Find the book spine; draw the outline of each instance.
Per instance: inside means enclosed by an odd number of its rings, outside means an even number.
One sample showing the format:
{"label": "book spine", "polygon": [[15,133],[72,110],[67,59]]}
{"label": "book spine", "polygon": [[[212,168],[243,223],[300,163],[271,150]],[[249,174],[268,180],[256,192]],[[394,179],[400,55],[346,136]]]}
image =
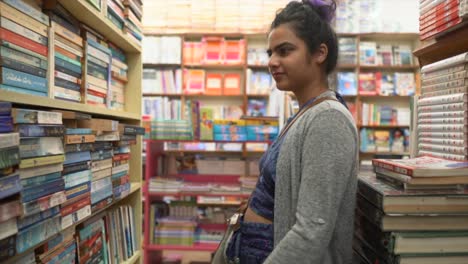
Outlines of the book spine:
{"label": "book spine", "polygon": [[2,58],[6,58],[23,63],[24,63],[33,67],[37,67],[43,69],[43,70],[47,70],[47,61],[41,59],[37,57],[34,57],[24,53],[11,48],[5,46],[1,46],[0,50],[0,54]]}
{"label": "book spine", "polygon": [[464,156],[468,155],[467,147],[463,146],[462,147],[456,146],[438,145],[427,143],[419,143],[418,146],[419,150],[430,151],[445,153],[450,154],[464,155]]}
{"label": "book spine", "polygon": [[83,46],[83,39],[78,35],[59,24],[53,21],[52,20],[51,26],[56,34],[61,36],[66,39],[79,46]]}
{"label": "book spine", "polygon": [[[54,71],[54,73],[55,79],[59,78],[59,79],[75,84],[81,84],[81,79],[74,76],[69,75],[65,73],[58,71]],[[77,89],[75,90],[80,90],[80,87]]]}
{"label": "book spine", "polygon": [[77,163],[81,163],[85,161],[89,161],[91,159],[90,152],[88,151],[84,151],[80,152],[68,153],[66,155],[66,159],[64,163],[64,165],[67,165]]}
{"label": "book spine", "polygon": [[421,124],[435,124],[439,125],[446,124],[465,124],[467,120],[467,118],[462,117],[446,118],[448,117],[444,118],[422,118],[418,120],[418,123]]}
{"label": "book spine", "polygon": [[0,39],[4,40],[16,45],[32,51],[37,53],[43,56],[47,56],[48,54],[48,50],[47,46],[43,45],[42,45],[14,32],[4,28],[0,28]]}
{"label": "book spine", "polygon": [[55,52],[67,57],[69,59],[73,61],[76,61],[81,62],[81,56],[74,54],[74,53],[62,48],[57,45],[55,45],[54,48]]}
{"label": "book spine", "polygon": [[19,165],[20,169],[22,169],[34,167],[47,165],[64,162],[65,158],[64,154],[60,155],[48,156],[43,157],[39,157],[24,159],[21,160]]}
{"label": "book spine", "polygon": [[78,91],[71,90],[69,89],[56,86],[53,87],[53,92],[54,98],[58,98],[74,102],[81,102],[82,96],[81,98],[81,93]]}
{"label": "book spine", "polygon": [[451,66],[447,68],[444,68],[440,69],[430,72],[426,72],[422,73],[422,78],[425,79],[435,78],[441,76],[448,75],[457,72],[463,71],[466,69],[468,69],[468,62],[467,62]]}
{"label": "book spine", "polygon": [[91,167],[91,169],[93,173],[100,170],[107,169],[112,167],[112,159],[106,159],[108,160],[104,160],[96,161],[92,162]]}
{"label": "book spine", "polygon": [[466,86],[461,86],[459,87],[451,88],[443,90],[431,92],[425,92],[423,93],[424,97],[440,96],[447,95],[455,94],[460,93],[468,93],[468,87]]}
{"label": "book spine", "polygon": [[47,61],[47,57],[40,54],[31,50],[27,49],[23,47],[10,42],[6,40],[0,40],[2,46],[4,46],[31,56],[38,58],[44,61]]}
{"label": "book spine", "polygon": [[55,77],[54,80],[55,87],[65,88],[71,90],[80,92],[79,91],[81,90],[81,86],[79,84],[70,82],[66,80],[65,80]]}
{"label": "book spine", "polygon": [[0,57],[0,65],[3,67],[9,68],[18,71],[38,76],[42,78],[46,78],[46,71],[40,68],[34,67],[21,62],[12,60],[8,58],[2,57]]}
{"label": "book spine", "polygon": [[468,99],[468,95],[463,93],[458,93],[460,94],[455,94],[439,96],[431,97],[421,97],[418,101],[418,105],[423,106],[429,105],[444,104],[457,103],[464,102]]}
{"label": "book spine", "polygon": [[7,133],[5,134],[0,134],[0,150],[6,148],[17,146],[18,146],[20,141],[19,138],[19,133]]}
{"label": "book spine", "polygon": [[60,191],[50,195],[43,197],[40,198],[27,203],[23,203],[23,210],[24,216],[25,216],[37,213],[58,205],[66,201],[66,197],[64,192]]}
{"label": "book spine", "polygon": [[4,2],[13,7],[26,14],[45,25],[48,26],[50,25],[48,16],[40,11],[35,9],[26,3],[22,1],[10,0],[4,0]]}
{"label": "book spine", "polygon": [[68,189],[75,186],[79,185],[91,180],[91,171],[89,170],[85,170],[77,172],[76,172],[64,175],[63,176],[65,183],[65,188]]}
{"label": "book spine", "polygon": [[24,169],[20,169],[19,171],[21,178],[22,179],[26,179],[34,177],[53,173],[62,171],[63,169],[63,164],[54,164],[47,166],[34,168]]}
{"label": "book spine", "polygon": [[457,80],[447,81],[449,82],[438,83],[433,85],[429,85],[425,86],[426,85],[421,86],[421,92],[423,95],[428,92],[433,92],[442,90],[453,89],[458,89],[467,85],[468,83],[467,79],[455,79]]}
{"label": "book spine", "polygon": [[20,230],[22,230],[40,222],[45,220],[46,219],[51,218],[56,215],[60,212],[59,207],[60,206],[56,206],[43,211],[23,218],[19,218],[17,222],[18,228]]}
{"label": "book spine", "polygon": [[64,45],[61,47],[68,47],[70,52],[71,51],[73,50],[73,51],[77,52],[80,57],[83,57],[84,52],[83,47],[76,44],[63,37],[59,35],[55,34],[55,43],[60,43]]}
{"label": "book spine", "polygon": [[6,18],[16,22],[24,26],[45,37],[47,37],[48,33],[47,26],[36,21],[30,16],[26,15],[21,12],[18,11],[12,7],[4,3],[0,3],[0,11],[2,15]]}
{"label": "book spine", "polygon": [[[80,76],[81,76],[82,72],[81,66],[76,65],[71,63],[56,56],[55,57],[55,65],[67,69],[66,73],[76,77],[77,75]],[[74,73],[75,75],[69,73],[70,71]]]}
{"label": "book spine", "polygon": [[121,165],[117,167],[113,167],[112,169],[112,173],[113,175],[116,174],[123,172],[127,172],[129,169],[129,164],[125,164]]}
{"label": "book spine", "polygon": [[20,192],[22,190],[22,186],[21,186],[19,174],[14,174],[12,175],[0,178],[0,199],[7,197]]}
{"label": "book spine", "polygon": [[402,167],[393,165],[381,160],[374,159],[373,161],[372,159],[372,165],[375,167],[380,167],[384,169],[398,173],[403,174],[410,176],[413,176],[413,170],[409,168]]}
{"label": "book spine", "polygon": [[65,127],[62,125],[50,125],[46,126],[42,125],[26,125],[20,124],[16,126],[19,133],[21,137],[61,137],[64,135]]}
{"label": "book spine", "polygon": [[67,174],[76,172],[84,170],[90,169],[90,163],[89,161],[85,161],[85,162],[76,163],[69,165],[65,167],[64,168],[62,174],[65,175]]}
{"label": "book spine", "polygon": [[77,50],[74,48],[68,45],[63,43],[60,41],[56,39],[54,43],[55,44],[55,48],[54,49],[64,52],[66,51],[67,53],[72,54],[75,56],[76,60],[82,61],[81,60],[82,56],[83,58],[83,53],[82,49]]}
{"label": "book spine", "polygon": [[74,77],[77,78],[79,78],[81,81],[81,73],[77,73],[64,67],[57,64],[53,65],[55,66],[55,70],[59,72],[61,72]]}
{"label": "book spine", "polygon": [[467,110],[468,106],[468,104],[463,102],[461,103],[444,104],[438,105],[434,105],[422,106],[418,107],[418,113],[427,112],[439,112],[458,111],[463,111]]}
{"label": "book spine", "polygon": [[442,75],[431,78],[427,78],[424,76],[421,81],[421,84],[425,86],[428,86],[440,83],[451,81],[457,79],[462,79],[466,77],[467,77],[467,73],[465,70],[461,70],[461,71],[454,72],[446,74],[447,75]]}
{"label": "book spine", "polygon": [[92,130],[91,129],[83,128],[67,128],[66,130],[66,134],[69,135],[83,135],[92,134]]}
{"label": "book spine", "polygon": [[55,217],[47,220],[36,225],[30,227],[18,233],[17,238],[17,247],[16,249],[19,254],[23,252],[42,241],[61,231],[60,216]]}
{"label": "book spine", "polygon": [[0,16],[0,21],[1,27],[13,32],[17,32],[18,34],[23,36],[41,45],[47,46],[48,42],[48,38],[41,35],[16,23],[2,16],[1,18]]}
{"label": "book spine", "polygon": [[1,223],[3,224],[1,225],[0,226],[0,240],[4,239],[8,237],[17,233],[18,232],[16,219],[14,218],[11,219]]}
{"label": "book spine", "polygon": [[103,52],[90,45],[88,45],[87,48],[87,54],[91,55],[92,56],[106,64],[106,69],[110,63],[110,59],[111,59],[110,55]]}
{"label": "book spine", "polygon": [[466,125],[464,124],[446,124],[448,125],[442,124],[443,125],[432,124],[428,125],[424,124],[418,124],[418,131],[425,132],[466,132]]}
{"label": "book spine", "polygon": [[[49,96],[47,92],[41,92],[27,89],[16,87],[0,84],[0,89],[5,91],[9,91],[17,93],[26,94],[36,96],[45,97]],[[6,130],[8,131],[1,131],[4,132],[11,132],[11,130]]]}
{"label": "book spine", "polygon": [[47,182],[48,182],[59,179],[61,176],[61,172],[54,172],[54,173],[43,175],[25,179],[21,179],[21,185],[25,188],[31,187],[32,186],[41,185]]}
{"label": "book spine", "polygon": [[65,145],[65,149],[64,149],[66,153],[73,152],[88,151],[93,150],[93,145],[90,143],[83,143],[81,144],[77,144]]}
{"label": "book spine", "polygon": [[113,155],[113,154],[112,150],[101,150],[97,151],[91,152],[91,160],[94,161],[102,160],[107,159],[112,159]]}
{"label": "book spine", "polygon": [[70,58],[65,55],[60,53],[61,52],[55,52],[54,55],[55,57],[67,62],[77,67],[81,67],[82,66],[80,61],[73,59]]}
{"label": "book spine", "polygon": [[5,148],[0,150],[0,169],[2,169],[19,164],[20,162],[19,147],[17,146],[13,146],[15,147],[11,147]]}
{"label": "book spine", "polygon": [[67,199],[71,199],[82,194],[90,191],[90,183],[88,182],[86,183],[81,185],[65,191],[65,194]]}
{"label": "book spine", "polygon": [[71,204],[66,207],[62,208],[60,212],[63,217],[64,217],[73,213],[86,206],[88,206],[90,212],[90,201],[89,197],[84,199],[83,199],[73,204]]}
{"label": "book spine", "polygon": [[104,46],[100,44],[96,41],[92,39],[87,39],[88,46],[89,45],[93,47],[98,49],[106,54],[111,54],[111,49]]}
{"label": "book spine", "polygon": [[54,193],[59,192],[64,190],[64,186],[63,179],[60,179],[60,181],[55,181],[57,182],[51,185],[46,188],[47,186],[43,188],[32,191],[27,190],[31,192],[26,193],[23,197],[23,191],[22,194],[22,201],[23,203],[27,203],[37,199]]}
{"label": "book spine", "polygon": [[16,255],[16,237],[17,236],[13,235],[0,240],[0,261],[4,261]]}
{"label": "book spine", "polygon": [[22,72],[16,71],[8,68],[2,67],[1,70],[2,76],[2,80],[4,84],[18,87],[32,90],[36,90],[42,92],[47,92],[47,83],[46,79]]}
{"label": "book spine", "polygon": [[[103,88],[108,89],[107,81],[102,79],[100,79],[88,74],[86,77],[86,80],[89,85],[96,86]],[[107,94],[107,90],[106,92],[103,94]]]}
{"label": "book spine", "polygon": [[92,173],[92,181],[96,181],[104,178],[107,177],[111,176],[111,168],[107,168],[107,169],[100,170]]}
{"label": "book spine", "polygon": [[438,152],[427,150],[419,150],[419,155],[425,155],[433,157],[441,158],[450,160],[459,161],[463,161],[467,159],[467,157],[466,155],[462,155],[447,153]]}

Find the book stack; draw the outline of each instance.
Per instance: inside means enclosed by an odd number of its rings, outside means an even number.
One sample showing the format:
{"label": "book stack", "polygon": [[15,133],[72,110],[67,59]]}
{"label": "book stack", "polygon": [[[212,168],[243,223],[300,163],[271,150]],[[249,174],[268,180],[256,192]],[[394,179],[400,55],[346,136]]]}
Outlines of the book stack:
{"label": "book stack", "polygon": [[113,154],[112,143],[119,140],[118,125],[118,121],[103,119],[92,118],[88,120],[78,120],[78,127],[83,128],[91,129],[96,138],[95,148],[91,152],[91,170],[92,174],[91,187],[91,208],[92,212],[98,211],[113,202],[112,181],[111,177],[112,173]]}
{"label": "book stack", "polygon": [[111,65],[111,59],[112,57],[110,48],[108,47],[108,43],[104,40],[103,36],[88,27],[83,25],[82,37],[86,40],[84,45],[85,49],[85,66],[86,64],[85,75],[86,99],[87,104],[105,108],[110,104],[108,99]]}
{"label": "book stack", "polygon": [[53,94],[54,98],[77,102],[83,102],[81,85],[82,81],[82,67],[83,47],[83,41],[80,35],[80,25],[77,19],[72,16],[64,7],[57,3],[48,1],[44,6],[52,20],[51,27],[53,34],[53,42],[51,55],[50,72],[51,77],[49,78],[51,87],[53,87]]}
{"label": "book stack", "polygon": [[338,64],[343,65],[343,64],[352,65],[357,63],[357,40],[356,38],[346,37],[340,37],[339,39],[338,37],[339,46],[338,44],[339,49]]}
{"label": "book stack", "polygon": [[0,50],[0,89],[39,96],[48,96],[48,87],[46,78],[48,65],[48,37],[49,17],[41,12],[40,8],[35,1],[18,1],[8,0],[0,3],[0,39],[1,43]]}
{"label": "book stack", "polygon": [[359,175],[354,241],[353,247],[359,256],[371,263],[468,263],[468,201],[467,197],[468,169],[466,162],[459,162],[424,156],[405,160],[394,160],[374,159],[373,164],[376,175],[370,172]]}
{"label": "book stack", "polygon": [[[141,0],[123,0],[122,2],[125,7],[123,11],[125,18],[124,30],[124,34],[130,39],[138,45],[141,46],[141,42],[143,37],[141,20],[143,15],[143,4]],[[121,0],[116,0],[117,2]]]}
{"label": "book stack", "polygon": [[108,0],[107,3],[107,17],[115,26],[121,30],[123,30],[125,25],[125,18],[124,11],[125,7],[122,2],[121,0]]}
{"label": "book stack", "polygon": [[109,93],[109,108],[111,109],[125,111],[125,88],[128,81],[127,75],[128,67],[126,63],[126,57],[124,52],[119,48],[113,44],[109,42],[109,47],[112,55],[111,68],[111,81]]}
{"label": "book stack", "polygon": [[114,199],[119,199],[125,196],[129,193],[130,189],[130,173],[129,169],[130,155],[130,146],[135,145],[137,141],[137,135],[144,135],[145,131],[143,127],[136,126],[127,124],[119,124],[119,131],[120,141],[114,143],[114,151],[112,173],[112,179]]}
{"label": "book stack", "polygon": [[417,114],[418,146],[418,155],[428,155],[455,160],[465,160],[468,158],[467,145],[467,109],[468,98],[466,85],[468,84],[468,53],[467,52],[430,64],[426,65],[421,69],[422,77],[421,96],[418,100]]}
{"label": "book stack", "polygon": [[420,13],[419,21],[420,39],[425,40],[434,37],[438,34],[452,29],[462,22],[466,11],[466,0],[436,0],[432,1],[426,0],[421,2],[419,9]]}
{"label": "book stack", "polygon": [[68,111],[56,111],[61,113],[66,129],[64,140],[66,157],[62,173],[65,183],[65,193],[67,197],[67,201],[61,205],[62,227],[64,229],[83,219],[91,214],[90,186],[91,180],[91,170],[90,163],[91,157],[90,152],[93,148],[93,144],[95,141],[95,136],[90,129],[77,128],[78,120],[89,120],[91,116],[86,114]]}
{"label": "book stack", "polygon": [[22,215],[22,207],[19,193],[22,188],[20,181],[20,176],[16,167],[20,163],[19,148],[20,140],[19,133],[14,132],[13,125],[13,120],[11,116],[11,103],[5,102],[0,102],[0,185],[2,190],[0,193],[0,243],[0,262],[16,254],[16,233],[18,232],[17,221],[17,217]]}
{"label": "book stack", "polygon": [[74,236],[75,231],[74,228],[69,228],[51,238],[48,242],[44,244],[35,250],[36,260],[32,263],[56,263],[59,261],[66,263],[74,263],[76,256],[77,247],[76,246],[76,242]]}
{"label": "book stack", "polygon": [[17,245],[16,249],[17,253],[21,253],[42,241],[62,230],[61,221],[61,216],[59,213],[59,205],[66,201],[64,190],[65,183],[61,173],[65,159],[63,144],[63,139],[64,131],[61,113],[27,109],[13,108],[12,111],[13,120],[20,135],[20,154],[21,160],[19,165],[23,188],[21,192],[21,200],[23,204],[23,215],[18,221],[18,226]]}

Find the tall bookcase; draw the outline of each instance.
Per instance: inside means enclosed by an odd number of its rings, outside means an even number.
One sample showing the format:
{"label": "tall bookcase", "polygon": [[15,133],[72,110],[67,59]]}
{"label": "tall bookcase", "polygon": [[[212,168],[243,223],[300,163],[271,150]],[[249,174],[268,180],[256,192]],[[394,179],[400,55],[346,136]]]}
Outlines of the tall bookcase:
{"label": "tall bookcase", "polygon": [[[235,152],[219,150],[212,151],[194,150],[177,150],[165,151],[163,147],[165,142],[178,142],[173,140],[166,141],[162,140],[147,140],[146,145],[146,162],[144,195],[145,199],[144,208],[144,238],[145,264],[151,261],[150,257],[154,254],[161,258],[161,251],[170,251],[187,252],[187,255],[197,253],[206,257],[216,249],[216,245],[202,245],[196,244],[192,246],[176,245],[158,245],[153,243],[150,238],[150,232],[154,232],[149,222],[155,220],[149,215],[152,201],[161,200],[165,196],[176,196],[180,197],[189,196],[195,197],[203,195],[202,193],[180,193],[175,195],[171,193],[149,192],[149,183],[154,176],[166,176],[158,174],[161,164],[157,160],[157,156],[172,155],[177,155],[181,156],[195,153],[210,156],[233,156],[245,158],[259,157],[264,151],[248,151],[244,142],[242,151]],[[222,105],[228,102],[235,102],[241,105],[245,115],[248,105],[248,100],[257,98],[268,99],[269,94],[248,94],[247,89],[247,70],[269,73],[266,63],[253,63],[246,58],[240,65],[187,65],[181,57],[179,63],[169,63],[143,64],[143,68],[163,70],[172,69],[203,69],[207,71],[218,71],[222,72],[233,71],[238,72],[242,75],[241,82],[241,93],[237,95],[192,95],[184,93],[183,88],[181,93],[143,93],[143,96],[152,97],[165,97],[181,100],[184,108],[184,101],[193,99]],[[360,106],[363,103],[388,104],[408,108],[410,104],[410,96],[392,95],[388,96],[378,95],[362,95],[358,94],[351,96],[345,96],[345,101],[356,104],[356,123],[359,130],[366,128],[382,130],[389,130],[401,128],[409,128],[409,123],[404,125],[362,125],[362,110]],[[178,36],[182,38],[181,53],[183,57],[183,42],[207,36],[217,36],[229,38],[237,38],[245,40],[245,55],[248,56],[250,48],[267,49],[267,34],[229,34],[215,33],[157,34],[151,34],[147,32],[148,36]],[[358,48],[356,64],[338,64],[337,71],[354,72],[357,78],[360,72],[375,72],[379,71],[392,73],[399,72],[410,72],[415,74],[416,94],[419,86],[418,75],[419,67],[415,58],[411,65],[393,65],[389,66],[379,65],[370,66],[360,65]],[[339,37],[347,37],[354,38],[358,47],[361,41],[374,41],[378,43],[395,44],[403,44],[408,45],[413,49],[418,46],[418,34],[386,33],[369,33],[367,34],[339,34]],[[407,152],[373,152],[360,152],[361,159],[370,159],[379,154],[405,156]],[[198,141],[212,143],[227,143],[219,141]],[[283,109],[288,109],[288,104],[285,100]],[[190,176],[208,176],[199,174]],[[187,175],[177,175],[181,177],[187,177]],[[249,197],[245,194],[244,198]]]}
{"label": "tall bookcase", "polygon": [[[127,37],[100,12],[93,8],[87,1],[83,0],[70,1],[66,0],[57,1],[62,5],[80,21],[99,32],[109,40],[125,51],[128,61],[128,81],[127,88],[125,92],[125,111],[116,111],[97,107],[83,103],[68,102],[61,100],[53,99],[52,91],[53,87],[48,87],[50,97],[41,97],[0,90],[0,100],[11,102],[16,107],[37,108],[45,110],[59,109],[86,113],[90,114],[94,117],[105,118],[123,121],[128,124],[137,125],[141,125],[141,85],[142,71],[141,48]],[[141,159],[142,145],[141,140],[137,140],[137,144],[131,147],[131,154],[130,165],[131,171],[130,175],[131,189],[129,195],[112,203],[82,220],[73,224],[73,228],[97,214],[106,210],[114,208],[120,205],[131,205],[136,213],[135,216],[136,240],[141,242],[141,227],[142,217],[141,186],[142,164]],[[24,252],[7,260],[6,263],[18,263],[20,258],[32,252],[37,248],[47,242],[50,238]],[[141,250],[137,250],[135,254],[128,260],[124,263],[128,264],[141,262],[142,254]]]}

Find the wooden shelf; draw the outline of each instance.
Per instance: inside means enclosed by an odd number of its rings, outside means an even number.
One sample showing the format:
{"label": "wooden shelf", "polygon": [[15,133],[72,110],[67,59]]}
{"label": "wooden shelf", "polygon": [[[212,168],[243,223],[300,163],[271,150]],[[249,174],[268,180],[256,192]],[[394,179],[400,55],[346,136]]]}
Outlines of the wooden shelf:
{"label": "wooden shelf", "polygon": [[362,70],[374,70],[401,71],[414,71],[420,68],[419,67],[418,65],[361,65],[360,68]]}
{"label": "wooden shelf", "polygon": [[[115,200],[110,204],[99,210],[94,212],[89,216],[73,224],[69,227],[67,229],[71,228],[75,229],[76,227],[77,226],[91,218],[96,215],[125,200],[129,196],[141,189],[141,183],[137,182],[139,183],[131,183],[131,187],[130,191],[128,195],[117,200]],[[55,234],[50,237],[21,253],[5,261],[5,263],[17,263],[20,258],[32,252],[37,248],[43,245],[52,239],[56,234]],[[131,262],[129,263],[133,263],[135,262]]]}
{"label": "wooden shelf", "polygon": [[179,97],[183,96],[183,94],[167,93],[143,93],[142,96],[145,97],[164,97],[162,96],[171,97]]}
{"label": "wooden shelf", "polygon": [[363,128],[380,128],[384,129],[399,128],[409,128],[409,125],[358,125],[358,127]]}
{"label": "wooden shelf", "polygon": [[371,151],[365,151],[367,152],[360,151],[360,154],[367,155],[410,155],[410,153],[408,152],[387,152]]}
{"label": "wooden shelf", "polygon": [[146,68],[157,68],[164,67],[175,68],[179,68],[181,67],[181,63],[178,64],[174,63],[143,63],[143,67]]}
{"label": "wooden shelf", "polygon": [[170,154],[189,153],[210,153],[223,154],[227,154],[231,153],[235,154],[242,153],[242,150],[238,151],[217,150],[216,150],[164,150],[164,153]]}
{"label": "wooden shelf", "polygon": [[36,106],[59,109],[75,111],[97,115],[112,117],[121,119],[134,120],[140,120],[142,114],[138,113],[132,113],[128,112],[111,110],[90,105],[78,103],[62,100],[54,99],[46,97],[41,97],[27,94],[23,94],[14,92],[7,91],[0,89],[0,97],[2,101],[6,101],[27,106]]}
{"label": "wooden shelf", "polygon": [[141,250],[137,250],[139,251],[136,251],[134,255],[129,259],[126,261],[122,262],[122,264],[133,264],[141,261],[139,261],[141,257]]}
{"label": "wooden shelf", "polygon": [[186,251],[208,251],[213,252],[218,248],[218,244],[194,244],[193,246],[173,245],[161,245],[151,244],[153,245],[149,245],[145,248],[148,250],[156,251],[161,250],[167,250]]}
{"label": "wooden shelf", "polygon": [[389,41],[413,41],[419,38],[419,33],[411,33],[393,32],[372,32],[368,33],[362,33],[358,34],[361,40],[376,40],[374,39]]}
{"label": "wooden shelf", "polygon": [[413,96],[395,95],[359,95],[357,96],[363,99],[377,99],[375,98],[384,99],[403,99],[408,100]]}
{"label": "wooden shelf", "polygon": [[244,69],[244,64],[234,65],[226,65],[222,64],[216,65],[211,64],[197,65],[191,65],[185,64],[184,67],[187,68],[205,69],[224,70],[240,70]]}
{"label": "wooden shelf", "polygon": [[68,0],[59,0],[59,3],[62,5],[70,12],[82,22],[94,29],[106,37],[106,38],[125,51],[131,53],[141,53],[141,47],[128,37],[124,35],[123,31],[119,29],[107,18],[101,13],[84,0],[76,0],[72,1]]}
{"label": "wooden shelf", "polygon": [[468,38],[465,36],[468,36],[468,22],[464,22],[453,29],[449,31],[440,33],[439,35],[432,39],[423,41],[421,47],[413,52],[414,55],[417,56],[422,66],[456,55],[461,53],[466,52],[468,45]]}
{"label": "wooden shelf", "polygon": [[234,193],[216,193],[196,192],[173,192],[175,193],[169,192],[148,192],[149,196],[152,197],[174,196],[176,197],[185,196],[191,196],[196,197],[200,196],[213,197],[220,197],[222,196],[227,197],[246,198],[250,197],[250,194]]}
{"label": "wooden shelf", "polygon": [[145,139],[145,141],[157,142],[162,143],[168,142],[175,143],[261,143],[270,144],[273,142],[271,141],[228,141],[208,140],[185,140],[167,139],[157,140],[149,139]]}
{"label": "wooden shelf", "polygon": [[271,96],[268,94],[246,94],[247,97],[251,97],[264,98],[268,98]]}

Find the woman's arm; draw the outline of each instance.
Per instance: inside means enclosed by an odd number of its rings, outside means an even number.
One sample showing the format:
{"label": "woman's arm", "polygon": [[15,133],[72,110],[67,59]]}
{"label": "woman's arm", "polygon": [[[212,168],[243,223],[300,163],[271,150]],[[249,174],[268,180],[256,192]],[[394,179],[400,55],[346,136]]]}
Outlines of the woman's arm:
{"label": "woman's arm", "polygon": [[[356,133],[348,118],[344,114],[337,110],[330,109],[320,113],[305,130],[304,141],[301,156],[301,180],[296,211],[296,221],[293,227],[277,245],[265,263],[307,263],[322,264],[325,256],[328,252],[328,247],[334,232],[338,214],[351,177],[355,177],[352,173],[355,165],[357,152],[357,138]],[[352,220],[348,225],[353,225]]]}

